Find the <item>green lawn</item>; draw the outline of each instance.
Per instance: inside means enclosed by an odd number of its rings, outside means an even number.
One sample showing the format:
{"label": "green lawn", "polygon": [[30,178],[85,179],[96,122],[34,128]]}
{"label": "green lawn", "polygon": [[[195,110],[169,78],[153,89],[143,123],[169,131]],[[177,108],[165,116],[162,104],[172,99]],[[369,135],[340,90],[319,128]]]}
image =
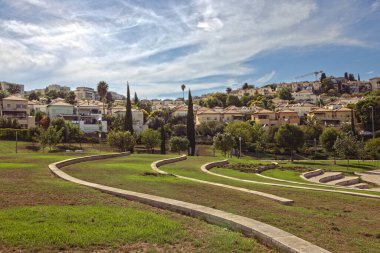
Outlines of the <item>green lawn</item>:
{"label": "green lawn", "polygon": [[310,191],[237,182],[202,173],[200,169],[200,164],[219,159],[212,157],[191,157],[187,160],[161,167],[162,170],[172,173],[199,178],[200,179],[226,183],[269,193],[295,200],[295,204],[291,206],[285,206],[258,196],[233,190],[198,183],[176,178],[171,176],[146,176],[144,172],[151,172],[150,163],[154,160],[160,160],[162,156],[140,155],[134,155],[124,158],[110,159],[103,163],[89,162],[69,166],[63,169],[71,175],[86,180],[120,188],[158,195],[208,206],[259,220],[283,229],[311,242],[335,252],[373,252],[380,247],[379,237],[380,217],[378,213],[380,201],[378,200],[333,193]]}
{"label": "green lawn", "polygon": [[[84,252],[101,251],[134,251],[143,249],[154,252],[233,252],[273,252],[254,240],[216,226],[211,225],[199,220],[133,202],[65,181],[53,176],[47,167],[50,163],[84,154],[76,154],[31,152],[11,153],[10,149],[14,143],[0,141],[0,147],[9,153],[0,153],[0,252],[22,251],[29,252],[33,251],[56,252],[64,250]],[[147,185],[161,179],[152,176],[145,176]],[[134,164],[139,174],[145,166],[140,164]],[[101,167],[108,164],[107,160],[102,163],[97,162],[96,165]],[[119,167],[115,165],[110,171]],[[168,177],[168,181],[176,179]],[[154,160],[161,156],[154,156]],[[133,176],[129,181],[134,181]]]}

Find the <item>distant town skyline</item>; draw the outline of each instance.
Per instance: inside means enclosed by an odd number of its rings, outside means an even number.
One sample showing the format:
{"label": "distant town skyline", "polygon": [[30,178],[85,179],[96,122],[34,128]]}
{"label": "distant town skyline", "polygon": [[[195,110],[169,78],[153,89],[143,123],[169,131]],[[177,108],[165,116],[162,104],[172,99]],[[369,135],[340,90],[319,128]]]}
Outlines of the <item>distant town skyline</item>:
{"label": "distant town skyline", "polygon": [[0,4],[0,81],[5,81],[24,84],[26,90],[41,88],[54,83],[71,87],[84,86],[95,88],[99,81],[104,80],[109,84],[109,89],[124,95],[127,80],[131,85],[131,89],[142,98],[182,97],[181,86],[182,82],[197,95],[214,91],[223,91],[228,87],[235,89],[245,82],[259,86],[275,82],[286,82],[316,79],[313,75],[295,78],[315,71],[324,70],[327,75],[343,76],[344,72],[350,72],[364,80],[380,75],[380,0],[343,0],[267,1],[261,0],[237,1],[126,1],[118,0],[104,1],[96,0],[92,1],[2,0]]}

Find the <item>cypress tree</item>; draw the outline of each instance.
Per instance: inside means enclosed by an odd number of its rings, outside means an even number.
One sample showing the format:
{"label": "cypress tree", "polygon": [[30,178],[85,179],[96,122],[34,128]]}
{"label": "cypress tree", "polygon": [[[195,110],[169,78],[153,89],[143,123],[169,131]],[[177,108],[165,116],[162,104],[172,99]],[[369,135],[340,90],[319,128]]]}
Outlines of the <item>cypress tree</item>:
{"label": "cypress tree", "polygon": [[195,152],[195,127],[194,120],[193,103],[190,89],[189,88],[188,99],[188,103],[187,122],[187,137],[189,141],[189,151],[188,153],[190,156],[194,156]]}
{"label": "cypress tree", "polygon": [[137,105],[139,101],[136,91],[134,94],[134,104]]}
{"label": "cypress tree", "polygon": [[161,126],[160,133],[161,131],[161,154],[166,154],[166,135],[165,131],[164,126]]}
{"label": "cypress tree", "polygon": [[129,131],[132,135],[133,134],[133,130],[132,113],[131,106],[130,93],[129,84],[127,81],[127,96],[126,107],[125,122],[124,129],[125,131]]}

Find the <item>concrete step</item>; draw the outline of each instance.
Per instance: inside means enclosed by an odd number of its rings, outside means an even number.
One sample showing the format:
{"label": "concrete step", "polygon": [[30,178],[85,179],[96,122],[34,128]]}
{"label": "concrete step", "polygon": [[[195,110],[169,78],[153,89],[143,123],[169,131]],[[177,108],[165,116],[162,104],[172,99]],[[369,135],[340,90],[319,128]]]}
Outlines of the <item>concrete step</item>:
{"label": "concrete step", "polygon": [[369,185],[365,183],[358,183],[356,184],[351,185],[348,187],[363,189],[369,189]]}
{"label": "concrete step", "polygon": [[360,181],[359,177],[349,176],[350,177],[345,176],[345,177],[335,180],[333,180],[326,183],[332,185],[347,186],[352,185],[360,183]]}
{"label": "concrete step", "polygon": [[322,174],[315,177],[310,178],[309,180],[314,182],[321,183],[326,183],[335,180],[340,179],[344,177],[342,173],[340,172],[326,172]]}
{"label": "concrete step", "polygon": [[322,169],[317,169],[315,170],[306,172],[302,174],[306,179],[307,179],[318,176],[324,173]]}

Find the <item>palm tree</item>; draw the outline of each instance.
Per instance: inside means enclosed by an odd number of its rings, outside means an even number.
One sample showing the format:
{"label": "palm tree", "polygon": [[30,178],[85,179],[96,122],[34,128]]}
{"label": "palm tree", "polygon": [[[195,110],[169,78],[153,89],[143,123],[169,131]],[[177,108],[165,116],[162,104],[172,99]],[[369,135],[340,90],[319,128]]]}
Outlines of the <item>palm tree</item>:
{"label": "palm tree", "polygon": [[108,92],[108,84],[104,81],[100,81],[97,86],[97,91],[103,104],[103,112],[105,115],[105,99]]}
{"label": "palm tree", "polygon": [[226,87],[226,93],[229,94],[230,94],[232,90],[229,86],[227,89]]}
{"label": "palm tree", "polygon": [[184,97],[184,91],[186,87],[186,86],[187,85],[183,84],[182,83],[181,88],[183,92],[183,99],[185,102]]}

